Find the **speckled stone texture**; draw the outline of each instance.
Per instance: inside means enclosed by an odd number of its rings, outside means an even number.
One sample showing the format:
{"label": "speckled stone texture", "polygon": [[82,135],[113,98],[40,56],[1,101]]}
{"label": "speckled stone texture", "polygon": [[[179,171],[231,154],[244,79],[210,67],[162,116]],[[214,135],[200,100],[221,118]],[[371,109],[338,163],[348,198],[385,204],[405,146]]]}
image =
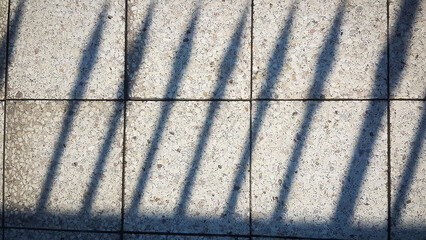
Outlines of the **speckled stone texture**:
{"label": "speckled stone texture", "polygon": [[[376,110],[387,106],[385,102],[313,102],[288,101],[286,102],[270,102],[265,118],[261,122],[261,128],[253,143],[252,166],[252,206],[253,234],[259,234],[304,237],[341,238],[353,238],[386,237],[387,209],[387,192],[386,188],[387,176],[387,135],[386,118],[380,119]],[[361,173],[356,163],[355,172],[350,172],[349,163],[354,159],[362,159],[365,149],[372,149],[366,172],[362,179],[360,192],[355,195],[353,215],[349,216],[350,226],[344,225],[341,219],[345,219],[348,203],[339,206],[341,194],[353,194],[352,184],[349,191],[342,192],[342,187],[348,174],[352,174],[351,185]],[[371,132],[370,126],[363,128],[362,123],[365,118],[372,118],[379,125],[378,132]],[[359,140],[362,144],[360,149],[355,149]],[[374,231],[363,232],[363,228]],[[256,102],[254,109],[260,104]],[[332,219],[340,219],[337,223]],[[368,135],[359,136],[364,132]],[[369,106],[370,112],[366,111]]]}
{"label": "speckled stone texture", "polygon": [[[426,41],[424,36],[426,35],[426,1],[410,0],[390,0],[390,27],[391,33],[394,38],[390,42],[390,82],[392,87],[391,98],[409,98],[426,99],[426,53],[425,49]],[[406,24],[397,26],[398,21],[406,23],[410,22],[411,17],[413,19],[411,29]],[[400,17],[401,7],[405,4],[407,9]],[[405,46],[408,48],[404,52]]]}
{"label": "speckled stone texture", "polygon": [[[234,182],[235,174],[241,167],[243,147],[247,144],[247,136],[249,129],[249,102],[211,102],[204,101],[198,102],[130,102],[127,111],[126,145],[125,214],[125,230],[138,231],[202,233],[220,233],[249,234],[249,191],[248,178],[238,186]],[[212,108],[216,108],[216,113],[206,121],[206,116]],[[238,190],[238,196],[235,201],[229,200],[229,195]],[[165,108],[171,108],[169,116],[164,118]],[[211,129],[208,134],[205,130],[209,125]],[[232,211],[228,211],[231,204],[235,207]],[[138,199],[137,193],[143,193]],[[245,177],[249,173],[245,169]],[[192,188],[187,188],[191,184]]]}
{"label": "speckled stone texture", "polygon": [[16,34],[16,42],[9,46],[11,61],[9,66],[8,93],[9,98],[65,99],[98,98],[105,99],[118,98],[122,97],[122,89],[118,89],[124,77],[124,5],[124,1],[114,0],[106,2],[102,0],[88,1],[34,0],[11,0],[11,19],[14,19],[17,12],[21,11],[20,21],[11,25],[11,34]]}
{"label": "speckled stone texture", "polygon": [[232,237],[219,237],[199,236],[187,236],[167,235],[146,235],[126,234],[124,238],[126,240],[247,240],[250,238]]}
{"label": "speckled stone texture", "polygon": [[[123,105],[115,102],[37,101],[10,101],[7,105],[7,138],[5,176],[5,225],[10,226],[18,226],[52,228],[120,230],[121,203],[123,117],[114,112]],[[51,185],[46,184],[46,179],[52,180]],[[116,128],[114,135],[111,128],[113,124]],[[70,105],[74,111],[69,111]]]}
{"label": "speckled stone texture", "polygon": [[[3,133],[4,127],[4,102],[0,102],[0,156],[3,156],[3,150],[4,144],[3,140],[4,132]],[[3,186],[3,160],[1,164],[0,162],[0,186]],[[1,204],[2,204],[3,198],[1,198],[0,203]],[[2,213],[0,213],[0,217],[2,217]],[[2,226],[2,223],[0,223],[0,226]],[[2,208],[1,206],[0,211]]]}
{"label": "speckled stone texture", "polygon": [[[346,5],[339,0],[315,1],[279,1],[261,1],[255,0],[254,10],[253,69],[253,97],[258,98],[290,99],[297,98],[381,98],[386,97],[386,64],[377,65],[382,52],[386,47],[386,1],[375,1],[363,0],[345,1]],[[282,67],[275,61],[269,61],[271,56],[277,56],[275,52],[277,41],[285,45],[285,49],[277,54],[285,59]],[[291,22],[290,34],[284,40],[281,36],[285,25]],[[292,7],[295,8],[293,17],[289,17]],[[262,86],[266,84],[267,91],[261,91]],[[378,87],[373,90],[376,80]],[[315,91],[309,92],[313,85]]]}
{"label": "speckled stone texture", "polygon": [[[145,55],[139,64],[140,55],[130,52],[128,64],[129,74],[132,80],[131,98],[167,98],[206,99],[221,98],[234,99],[249,98],[250,94],[250,2],[245,0],[223,1],[187,1],[183,0],[171,1],[158,1],[154,4],[143,0],[129,0],[128,10],[129,16],[128,32],[130,37],[129,42],[136,42],[146,41],[145,49],[138,51]],[[151,19],[147,27],[145,19]],[[129,47],[129,52],[134,48]],[[148,14],[152,18],[147,18]]]}
{"label": "speckled stone texture", "polygon": [[[391,103],[391,163],[392,169],[391,173],[392,225],[392,239],[424,239],[426,232],[426,178],[425,174],[426,170],[426,137],[425,133],[426,129],[426,102],[419,102],[400,101]],[[408,231],[406,230],[414,227],[414,230]]]}
{"label": "speckled stone texture", "polygon": [[7,32],[8,10],[8,0],[0,0],[0,99],[4,99],[4,85],[5,79],[6,59],[7,37]]}
{"label": "speckled stone texture", "polygon": [[32,230],[18,230],[12,229],[14,230],[7,229],[5,232],[5,239],[10,239],[33,240],[48,240],[46,239],[55,240],[113,240],[119,240],[120,238],[119,234],[94,233],[69,232],[52,231]]}

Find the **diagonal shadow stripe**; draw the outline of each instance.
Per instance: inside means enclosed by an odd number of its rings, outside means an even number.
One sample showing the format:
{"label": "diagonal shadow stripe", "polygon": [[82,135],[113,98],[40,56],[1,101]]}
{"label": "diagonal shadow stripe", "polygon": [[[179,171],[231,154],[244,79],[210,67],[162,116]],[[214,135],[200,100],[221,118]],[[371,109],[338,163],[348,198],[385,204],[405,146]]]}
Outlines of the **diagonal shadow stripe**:
{"label": "diagonal shadow stripe", "polygon": [[[158,120],[156,128],[151,137],[152,141],[142,167],[139,174],[136,187],[133,192],[133,196],[129,208],[128,213],[134,214],[138,214],[138,206],[142,198],[152,165],[160,142],[162,138],[162,134],[169,115],[174,103],[173,101],[163,101],[162,104],[160,116]],[[164,97],[172,99],[176,97],[179,85],[182,79],[183,74],[188,64],[192,48],[195,27],[199,12],[199,7],[197,7],[192,15],[188,26],[186,30],[178,50],[177,50],[174,61],[170,78],[167,85],[164,95]]]}
{"label": "diagonal shadow stripe", "polygon": [[0,54],[0,63],[4,66],[0,66],[0,86],[3,86],[3,78],[7,77],[5,76],[7,65],[10,61],[12,57],[13,49],[14,49],[18,33],[18,31],[21,21],[22,15],[25,5],[25,0],[21,0],[18,5],[15,12],[13,19],[9,23],[11,29],[6,29],[6,33],[3,37],[1,42],[0,51],[2,51]]}
{"label": "diagonal shadow stripe", "polygon": [[[81,101],[69,101],[65,115],[62,124],[60,134],[55,144],[54,152],[51,157],[40,195],[36,207],[36,212],[44,211],[49,197],[51,188],[53,184],[61,158],[64,152],[66,142],[72,129],[72,125],[74,121],[75,115],[80,105]],[[84,52],[79,65],[79,72],[74,84],[70,97],[73,99],[79,99],[83,96],[87,82],[96,62],[98,52],[102,34],[105,23],[105,16],[108,9],[108,5],[105,5],[100,15],[92,34],[89,42]]]}
{"label": "diagonal shadow stripe", "polygon": [[[387,105],[382,102],[371,101],[367,109],[368,116],[364,120],[357,139],[358,139],[351,158],[349,169],[343,184],[338,202],[332,218],[333,223],[344,226],[350,226],[352,217],[354,213],[355,203],[358,197],[362,182],[367,169],[376,138],[380,129],[382,120],[386,113]],[[399,45],[397,56],[391,61],[401,62],[405,62],[411,32],[415,16],[420,0],[405,0],[402,4],[398,17],[395,23],[394,30],[389,40],[390,46]],[[381,78],[380,69],[387,67],[387,46],[382,51],[377,67],[375,78],[375,84],[372,92],[372,96],[377,95],[381,87]],[[403,68],[398,66],[393,73],[394,83],[388,87],[388,93],[392,92],[399,82]]]}
{"label": "diagonal shadow stripe", "polygon": [[[289,195],[291,186],[299,163],[303,148],[304,148],[312,121],[315,114],[318,109],[320,102],[318,101],[309,101],[305,109],[303,120],[296,135],[293,150],[289,160],[286,172],[283,177],[283,183],[281,187],[278,199],[277,199],[272,219],[281,220],[285,211],[284,207]],[[321,95],[324,87],[324,84],[328,76],[332,69],[340,34],[341,25],[345,10],[345,1],[342,1],[339,6],[321,52],[318,58],[314,75],[313,82],[308,94],[308,99],[311,99]]]}
{"label": "diagonal shadow stripe", "polygon": [[[247,139],[239,163],[238,170],[233,180],[233,184],[227,200],[227,206],[223,213],[225,215],[231,215],[235,210],[240,189],[245,178],[247,166],[249,161],[251,152],[261,126],[262,119],[264,118],[268,105],[268,101],[260,101],[257,106],[255,116],[252,125],[252,129],[248,133],[246,139]],[[268,65],[268,69],[266,78],[259,95],[263,97],[270,98],[272,95],[274,87],[283,66],[289,41],[294,15],[296,8],[296,4],[293,4],[289,13],[286,19],[287,19],[279,37],[276,42],[275,48],[272,55],[269,60]]]}
{"label": "diagonal shadow stripe", "polygon": [[[208,112],[204,122],[201,134],[188,172],[184,182],[184,186],[174,215],[184,215],[186,210],[196,176],[203,154],[204,148],[207,144],[211,128],[214,122],[214,117],[222,101],[211,101],[209,107]],[[248,7],[246,7],[234,33],[231,38],[231,41],[220,66],[217,82],[214,91],[211,95],[221,99],[225,92],[228,81],[235,68],[241,43],[241,39],[247,17]]]}
{"label": "diagonal shadow stripe", "polygon": [[[89,213],[92,208],[92,206],[100,181],[100,177],[104,169],[111,147],[114,138],[124,109],[124,104],[121,102],[116,102],[113,113],[110,118],[110,124],[96,162],[95,167],[91,175],[91,180],[84,196],[83,200],[83,204],[80,210],[81,215]],[[117,98],[120,98],[120,93],[125,92],[126,100],[130,93],[134,80],[132,78],[138,70],[143,60],[147,41],[148,30],[149,30],[151,24],[154,4],[151,3],[145,18],[142,22],[141,27],[137,36],[138,36],[132,45],[128,54],[129,59],[133,60],[128,69],[128,76],[133,76],[127,78],[129,82],[125,89],[126,78],[123,80],[119,87],[117,94]]]}
{"label": "diagonal shadow stripe", "polygon": [[128,99],[130,97],[133,85],[135,81],[134,77],[139,69],[144,59],[145,53],[145,49],[148,42],[148,33],[152,23],[153,10],[155,6],[155,2],[151,2],[148,8],[147,14],[143,22],[144,23],[139,30],[139,32],[132,45],[128,53],[128,58],[127,75],[128,83],[127,81],[128,86],[125,87],[125,99]]}
{"label": "diagonal shadow stripe", "polygon": [[419,121],[418,128],[413,143],[412,142],[410,153],[404,169],[397,189],[396,190],[396,195],[395,200],[393,204],[391,213],[392,219],[392,223],[394,226],[400,223],[401,217],[401,213],[404,207],[406,198],[411,185],[413,181],[415,171],[418,166],[419,155],[423,145],[426,135],[426,101],[424,101],[422,115]]}

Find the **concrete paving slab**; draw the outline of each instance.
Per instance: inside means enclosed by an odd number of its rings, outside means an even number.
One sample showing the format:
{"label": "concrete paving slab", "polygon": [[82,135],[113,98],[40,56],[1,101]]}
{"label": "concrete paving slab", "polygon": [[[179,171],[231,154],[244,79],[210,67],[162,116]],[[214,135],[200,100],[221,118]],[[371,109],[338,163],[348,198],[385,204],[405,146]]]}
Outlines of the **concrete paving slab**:
{"label": "concrete paving slab", "polygon": [[9,68],[8,91],[8,98],[57,99],[85,99],[89,98],[108,99],[122,98],[122,91],[119,87],[124,78],[124,1],[115,0],[107,2],[100,0],[85,2],[73,1],[69,2],[58,0],[11,0],[11,20],[20,10],[22,15],[19,24],[11,25],[11,34],[16,35],[16,42],[9,46],[11,57]]}
{"label": "concrete paving slab", "polygon": [[0,0],[0,99],[4,99],[4,88],[5,80],[6,60],[7,38],[7,33],[8,11],[8,0]]}
{"label": "concrete paving slab", "polygon": [[36,101],[10,101],[7,105],[7,137],[5,183],[5,222],[7,226],[77,229],[94,230],[120,230],[121,205],[122,169],[123,116],[118,114],[124,104],[116,102]]}
{"label": "concrete paving slab", "polygon": [[[386,98],[386,62],[377,66],[381,55],[386,53],[386,36],[386,1],[370,1],[366,0],[344,1],[337,0],[317,1],[260,1],[256,0],[254,8],[253,51],[253,97],[258,98],[288,99],[303,98]],[[290,23],[290,28],[284,27]]]}
{"label": "concrete paving slab", "polygon": [[[425,175],[426,169],[426,102],[420,102],[400,101],[391,103],[391,195],[392,203],[391,207],[392,231],[392,239],[423,239],[426,233],[426,179]],[[415,229],[408,231],[406,230],[414,227]]]}
{"label": "concrete paving slab", "polygon": [[426,53],[425,49],[426,41],[424,37],[426,34],[426,12],[425,14],[426,5],[426,1],[410,0],[393,0],[389,2],[390,16],[390,27],[391,35],[395,37],[390,40],[390,83],[392,87],[391,98],[409,98],[426,99]]}
{"label": "concrete paving slab", "polygon": [[7,229],[5,232],[5,238],[8,239],[36,240],[46,239],[57,240],[65,240],[63,239],[72,240],[116,240],[120,239],[120,234],[96,233],[70,232],[57,231],[35,230],[8,229]]}
{"label": "concrete paving slab", "polygon": [[[129,14],[129,51],[132,51],[136,39],[136,44],[146,41],[144,49],[136,49],[137,53],[129,52],[128,68],[132,86],[131,97],[135,99],[141,98],[148,99],[174,98],[189,99],[216,99],[220,98],[233,99],[249,98],[250,94],[250,2],[245,0],[227,1],[158,1],[154,4],[143,0],[130,0],[128,8]],[[141,60],[140,54],[144,54]],[[150,23],[146,24],[148,18]]]}
{"label": "concrete paving slab", "polygon": [[[258,136],[253,140],[252,167],[252,206],[253,234],[273,235],[315,238],[347,238],[386,237],[387,209],[387,150],[386,119],[376,115],[379,109],[386,108],[386,101],[364,102],[338,101],[326,102],[310,101],[306,102],[294,101],[270,102],[258,133],[252,133]],[[371,125],[373,123],[378,126],[377,131],[373,131]],[[368,163],[363,174],[362,169],[364,162]],[[364,119],[371,119],[368,124],[364,124]],[[359,192],[355,192],[355,186],[359,186]],[[252,107],[257,108],[260,103],[258,102]],[[351,197],[345,202],[347,193]],[[371,230],[363,233],[363,228]]]}
{"label": "concrete paving slab", "polygon": [[203,236],[187,236],[167,235],[154,235],[134,234],[126,234],[124,238],[126,240],[247,240],[250,238],[232,237],[223,237]]}
{"label": "concrete paving slab", "polygon": [[[234,184],[235,173],[239,170],[243,148],[246,144],[249,127],[249,102],[194,102],[129,102],[128,110],[126,134],[125,223],[125,230],[135,231],[199,233],[220,233],[249,234],[249,192],[248,177],[240,185]],[[232,199],[228,196],[235,191],[239,192],[238,198]],[[229,212],[230,205],[235,207]]]}

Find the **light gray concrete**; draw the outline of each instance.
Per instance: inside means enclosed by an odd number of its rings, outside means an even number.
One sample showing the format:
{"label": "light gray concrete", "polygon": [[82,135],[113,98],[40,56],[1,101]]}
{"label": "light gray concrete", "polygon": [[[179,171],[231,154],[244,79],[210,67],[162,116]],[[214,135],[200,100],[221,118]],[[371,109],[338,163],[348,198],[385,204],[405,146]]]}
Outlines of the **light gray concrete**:
{"label": "light gray concrete", "polygon": [[[419,102],[400,101],[391,103],[391,164],[392,168],[391,175],[391,181],[392,185],[391,189],[392,209],[392,237],[395,239],[423,239],[426,227],[426,178],[424,173],[426,172],[426,138],[425,133],[426,129],[426,106],[424,102]],[[407,231],[408,228],[416,227],[417,231]]]}
{"label": "light gray concrete", "polygon": [[[60,99],[71,98],[98,98],[105,99],[118,98],[122,96],[119,86],[124,77],[124,1],[115,0],[111,1],[100,0],[84,2],[54,0],[11,0],[11,20],[19,9],[22,8],[22,15],[19,24],[15,24],[12,29],[16,35],[16,41],[13,48],[9,46],[11,61],[9,65],[8,98],[14,98]],[[73,90],[78,86],[78,91]]]}
{"label": "light gray concrete", "polygon": [[[426,14],[424,9],[426,9],[426,2],[409,0],[405,1],[399,0],[390,0],[390,26],[391,36],[396,35],[395,39],[391,39],[390,44],[390,81],[393,90],[391,93],[391,98],[409,98],[426,99],[426,52],[425,48],[426,42],[425,38],[426,32]],[[401,7],[406,1],[409,11],[403,12],[402,17],[406,22],[412,15],[414,18],[410,33],[407,25],[396,27],[400,15]],[[407,50],[403,53],[404,45],[407,45]],[[418,6],[414,3],[418,2]],[[407,39],[404,35],[408,35]]]}
{"label": "light gray concrete", "polygon": [[[113,111],[116,106],[114,102],[80,102],[77,110],[67,111],[73,102],[29,101],[12,101],[7,104],[7,147],[5,181],[5,193],[6,225],[51,228],[90,229],[119,230],[121,211],[123,116],[114,119]],[[111,135],[111,124],[114,120],[118,121],[115,135]],[[108,153],[103,150],[106,140],[111,142]],[[96,186],[96,187],[89,191],[89,186]],[[45,183],[52,180],[50,185]],[[44,198],[40,197],[47,192]]]}
{"label": "light gray concrete", "polygon": [[[366,0],[346,1],[335,0],[319,1],[256,1],[254,9],[253,70],[253,97],[281,99],[304,98],[355,98],[386,97],[386,64],[380,67],[376,65],[382,53],[382,49],[386,47],[386,1],[370,1]],[[293,6],[295,8],[289,37],[287,41],[282,39],[281,43],[288,41],[287,48],[284,52],[285,56],[282,68],[276,63],[270,64],[270,57],[273,56],[276,44],[286,23],[290,21],[289,14]],[[277,75],[276,83],[268,85],[268,91],[260,93],[267,77],[273,75]],[[308,93],[314,81],[324,77],[324,86],[318,89],[313,93]],[[338,16],[339,6],[342,6],[342,20],[340,24],[333,25],[334,19]],[[378,82],[379,87],[373,95],[372,90],[376,80],[376,71],[379,77]],[[317,70],[318,65],[326,65],[330,62],[331,70],[323,66]],[[336,45],[334,53],[331,49],[332,44]],[[323,52],[323,47],[327,46],[327,50]],[[336,32],[329,36],[331,30]]]}
{"label": "light gray concrete", "polygon": [[[366,112],[369,102],[321,102],[312,117],[312,121],[307,124],[306,108],[312,111],[314,102],[271,102],[257,137],[253,142],[252,167],[252,202],[253,234],[260,234],[305,237],[348,238],[353,234],[359,238],[372,237],[369,232],[353,230],[358,228],[375,229],[374,236],[386,236],[387,207],[386,172],[387,168],[386,145],[387,139],[385,118],[381,121],[379,132],[369,134],[368,138],[361,140],[366,147],[373,149],[365,175],[362,180],[360,191],[356,196],[353,216],[349,216],[351,226],[343,225],[339,222],[333,222],[334,217],[343,218],[348,215],[346,205],[338,211],[340,197],[351,192],[342,192],[342,188],[350,169],[349,165],[353,158],[362,158],[362,150],[355,150],[361,131],[372,131],[368,128],[362,129],[363,118],[374,116],[375,112]],[[375,107],[384,106],[385,102],[375,102]],[[372,135],[377,135],[371,147]],[[357,169],[356,175],[361,174]]]}
{"label": "light gray concrete", "polygon": [[[133,83],[131,94],[131,98],[170,98],[203,99],[222,98],[233,99],[250,98],[250,2],[245,0],[227,1],[186,1],[182,0],[174,1],[152,1],[156,4],[149,5],[151,1],[129,0],[129,33],[131,42],[141,36],[147,13],[152,13],[152,22],[146,29],[147,41],[142,62],[139,67],[134,57],[128,61],[131,76]],[[241,27],[240,44],[232,44],[232,38]],[[223,93],[215,91],[216,85],[220,80]],[[170,83],[177,86],[172,91],[167,87]],[[191,30],[191,20],[194,16],[195,20]],[[246,18],[241,20],[246,9]],[[152,12],[148,10],[151,5]],[[129,53],[130,58],[134,55]],[[223,63],[224,58],[228,59]],[[133,48],[129,47],[129,51]]]}
{"label": "light gray concrete", "polygon": [[[139,231],[223,233],[247,234],[249,230],[249,186],[248,178],[239,186],[234,186],[234,176],[240,167],[239,163],[249,129],[249,102],[131,102],[128,106],[126,141],[126,157],[125,202],[126,209],[125,220],[125,230]],[[234,191],[239,191],[235,211],[230,214],[224,211],[229,204],[228,200],[229,194]],[[206,115],[211,104],[220,104],[215,115],[206,121]],[[168,103],[173,105],[168,117],[164,119],[164,109]],[[192,184],[192,188],[186,194],[184,189],[188,184]],[[206,134],[204,130],[209,123],[211,127],[210,133]],[[139,198],[134,194],[142,191],[143,195]],[[142,182],[145,187],[138,186],[138,182]]]}
{"label": "light gray concrete", "polygon": [[5,78],[6,60],[7,38],[7,33],[8,11],[8,0],[0,0],[0,99],[4,99],[4,88]]}
{"label": "light gray concrete", "polygon": [[[417,0],[315,0],[309,1],[211,0],[96,0],[92,1],[30,0],[0,0],[0,152],[6,164],[0,164],[0,186],[4,186],[4,207],[5,239],[116,239],[122,233],[125,239],[233,239],[235,235],[250,238],[250,233],[263,239],[286,238],[387,239],[390,221],[391,239],[422,239],[426,236],[425,171],[424,123],[426,91],[424,37],[426,29],[425,1]],[[46,231],[14,230],[10,228],[41,228]],[[96,231],[116,233],[102,235]],[[390,112],[387,98],[390,91]],[[9,57],[6,68],[6,51]]]}

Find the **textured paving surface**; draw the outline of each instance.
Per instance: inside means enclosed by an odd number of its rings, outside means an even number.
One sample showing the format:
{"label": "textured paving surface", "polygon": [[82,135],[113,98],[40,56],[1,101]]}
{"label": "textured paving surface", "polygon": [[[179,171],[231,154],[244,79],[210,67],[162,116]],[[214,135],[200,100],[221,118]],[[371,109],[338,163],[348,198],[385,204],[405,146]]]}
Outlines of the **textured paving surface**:
{"label": "textured paving surface", "polygon": [[[386,229],[381,228],[386,224],[387,201],[386,184],[387,179],[386,136],[387,129],[385,121],[381,121],[378,133],[373,133],[371,129],[362,127],[362,120],[366,118],[377,118],[375,111],[366,112],[369,102],[273,102],[269,103],[267,114],[261,123],[262,127],[254,144],[252,159],[252,191],[253,231],[258,234],[274,234],[292,236],[297,235],[300,230],[298,225],[308,225],[317,226],[311,231],[303,230],[305,236],[314,237],[321,234],[328,237],[340,238],[359,233],[349,231],[344,224],[329,227],[327,223],[330,219],[342,217],[346,211],[353,211],[353,217],[352,221],[354,225],[367,226],[378,229],[373,235],[386,235]],[[352,154],[353,146],[357,145],[359,129],[369,132],[369,137],[361,140],[361,144],[373,149],[368,164],[368,170],[362,180],[361,187],[353,207],[350,202],[342,204],[339,192],[345,184],[344,180],[349,174],[350,163],[352,159],[362,160],[364,153],[363,149]],[[384,107],[386,103],[377,101],[373,104],[373,109]],[[307,115],[314,115],[315,107],[318,108],[310,124],[306,123]],[[359,167],[355,174],[360,174]],[[376,142],[371,141],[375,136]]]}
{"label": "textured paving surface", "polygon": [[0,99],[4,99],[4,89],[5,79],[6,61],[7,37],[7,33],[8,11],[8,1],[4,0],[0,1],[0,95],[1,95]]}
{"label": "textured paving surface", "polygon": [[277,239],[425,239],[426,233],[426,133],[426,101],[425,0],[386,0],[269,1],[225,0],[221,1],[103,0],[90,1],[0,0],[0,153],[3,159],[0,169],[2,190],[1,239],[176,239],[180,240]]}
{"label": "textured paving surface", "polygon": [[[33,0],[26,1],[20,0],[11,0],[11,19],[20,17],[11,27],[11,34],[16,36],[13,43],[9,45],[9,53],[12,57],[8,67],[8,98],[59,99],[74,98],[72,99],[90,98],[115,99],[121,97],[123,89],[119,89],[120,83],[124,77],[124,5],[124,1],[114,0],[107,3],[102,0],[83,2],[76,2]],[[74,85],[79,85],[78,91],[70,91]]]}

